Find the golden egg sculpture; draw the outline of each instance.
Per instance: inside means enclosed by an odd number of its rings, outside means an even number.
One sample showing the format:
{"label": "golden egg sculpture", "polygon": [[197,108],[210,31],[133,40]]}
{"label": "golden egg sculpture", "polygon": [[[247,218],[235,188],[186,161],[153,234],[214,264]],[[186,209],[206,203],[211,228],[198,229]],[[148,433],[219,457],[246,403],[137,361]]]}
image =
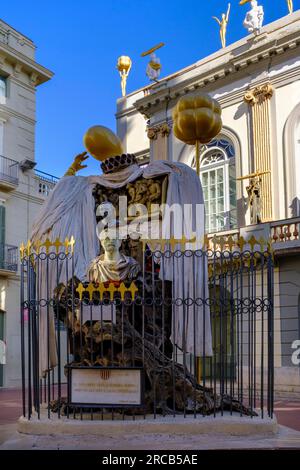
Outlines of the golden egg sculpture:
{"label": "golden egg sculpture", "polygon": [[93,157],[99,161],[103,161],[110,157],[124,154],[123,147],[121,141],[117,135],[112,131],[108,128],[104,126],[97,125],[88,129],[84,136],[83,141],[84,145],[86,149]]}
{"label": "golden egg sculpture", "polygon": [[121,72],[124,71],[127,73],[131,69],[132,63],[132,62],[129,56],[120,56],[118,59],[117,65],[117,69]]}
{"label": "golden egg sculpture", "polygon": [[199,154],[199,145],[209,143],[212,139],[218,135],[222,128],[222,121],[221,116],[222,110],[220,104],[214,99],[207,94],[200,92],[183,97],[178,101],[173,111],[173,127],[174,135],[180,140],[189,145],[196,145],[196,157],[197,173],[199,174],[200,169]]}

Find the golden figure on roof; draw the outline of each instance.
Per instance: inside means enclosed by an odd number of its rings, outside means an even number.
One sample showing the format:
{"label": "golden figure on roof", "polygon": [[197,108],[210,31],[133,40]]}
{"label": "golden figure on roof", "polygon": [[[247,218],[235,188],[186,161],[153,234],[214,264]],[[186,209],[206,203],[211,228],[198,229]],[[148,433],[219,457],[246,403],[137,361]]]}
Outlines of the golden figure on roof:
{"label": "golden figure on roof", "polygon": [[222,47],[225,48],[226,46],[226,42],[227,24],[228,26],[230,11],[231,5],[229,2],[228,6],[227,13],[222,13],[222,18],[221,20],[214,16],[213,17],[218,23],[220,27],[220,35]]}
{"label": "golden figure on roof", "polygon": [[293,5],[293,0],[287,0],[288,7],[290,15],[292,13],[293,13],[294,10]]}
{"label": "golden figure on roof", "polygon": [[120,56],[117,63],[117,68],[119,72],[121,79],[121,83],[122,97],[126,97],[126,91],[127,79],[132,66],[132,62],[129,56]]}

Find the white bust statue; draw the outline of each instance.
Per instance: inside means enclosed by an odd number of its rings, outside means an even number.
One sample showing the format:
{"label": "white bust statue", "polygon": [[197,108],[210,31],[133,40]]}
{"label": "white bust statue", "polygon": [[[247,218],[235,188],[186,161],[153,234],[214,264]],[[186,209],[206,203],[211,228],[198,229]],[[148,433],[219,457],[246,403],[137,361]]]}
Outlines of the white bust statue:
{"label": "white bust statue", "polygon": [[160,76],[161,66],[160,60],[153,51],[150,56],[150,60],[147,67],[146,74],[150,80],[154,81],[158,80],[159,76]]}
{"label": "white bust statue", "polygon": [[104,253],[93,260],[88,269],[88,278],[90,282],[102,283],[109,281],[122,281],[127,280],[131,281],[132,279],[136,278],[141,269],[139,263],[134,258],[126,256],[119,251],[121,244],[121,240],[112,237],[108,228],[102,231],[100,240]]}
{"label": "white bust statue", "polygon": [[247,29],[249,33],[259,34],[263,24],[264,16],[264,11],[263,6],[259,6],[257,0],[252,0],[251,3],[251,10],[247,12],[243,25]]}

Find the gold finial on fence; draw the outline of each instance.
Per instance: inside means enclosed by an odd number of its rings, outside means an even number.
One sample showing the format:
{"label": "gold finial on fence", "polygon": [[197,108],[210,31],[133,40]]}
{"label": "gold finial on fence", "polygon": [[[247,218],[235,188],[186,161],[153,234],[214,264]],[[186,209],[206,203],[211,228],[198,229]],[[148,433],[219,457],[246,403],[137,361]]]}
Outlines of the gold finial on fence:
{"label": "gold finial on fence", "polygon": [[125,285],[124,282],[122,282],[119,287],[118,290],[120,292],[121,296],[121,300],[124,301],[125,297],[126,290],[127,292],[128,290]]}
{"label": "gold finial on fence", "polygon": [[[195,236],[191,239],[187,239],[184,235],[181,239],[177,239],[173,236],[169,239],[153,239],[147,240],[143,239],[141,240],[143,247],[143,251],[145,252],[148,246],[152,252],[156,251],[156,250],[164,252],[167,244],[171,247],[167,249],[169,250],[170,248],[172,252],[176,251],[177,244],[178,245],[180,245],[183,251],[187,249],[185,245],[193,245],[197,244],[197,240]],[[204,243],[202,239],[201,244]]]}
{"label": "gold finial on fence", "polygon": [[128,292],[131,294],[132,301],[134,301],[136,293],[138,292],[138,288],[133,281],[130,286],[126,287],[122,282],[118,288],[114,283],[109,283],[109,287],[105,287],[105,283],[100,283],[97,285],[93,283],[89,283],[86,287],[81,283],[77,286],[76,291],[79,295],[79,300],[82,301],[83,297],[83,293],[86,292],[89,294],[90,303],[93,299],[93,294],[97,292],[100,294],[100,299],[102,302],[105,293],[109,293],[110,299],[112,301],[114,300],[114,296],[117,292],[121,294],[121,300],[124,301],[125,297],[125,293]]}
{"label": "gold finial on fence", "polygon": [[[22,260],[26,256],[28,257],[33,254],[39,255],[41,253],[42,247],[47,255],[51,252],[51,248],[57,254],[64,251],[67,256],[69,253],[73,254],[74,250],[75,240],[73,236],[70,239],[66,237],[64,243],[57,237],[53,242],[47,237],[45,241],[37,240],[33,242],[29,239],[26,245],[22,242],[20,246],[20,256]],[[61,250],[62,247],[65,250]]]}
{"label": "gold finial on fence", "polygon": [[25,246],[23,242],[22,242],[20,246],[20,255],[21,261],[24,257],[25,249]]}
{"label": "gold finial on fence", "polygon": [[[181,251],[190,250],[196,251],[202,249],[202,250],[219,251],[230,251],[228,252],[238,251],[243,252],[246,247],[254,252],[256,246],[260,248],[261,251],[272,251],[272,245],[275,241],[270,238],[266,239],[262,237],[257,238],[252,234],[249,239],[245,239],[243,236],[236,233],[237,234],[221,235],[214,234],[212,237],[205,234],[203,238],[198,240],[196,237],[188,240],[184,235],[180,240],[173,237],[169,239],[163,239],[141,240],[144,253],[148,248],[152,252],[159,251],[164,252],[166,246],[168,246],[167,250],[175,251],[181,247]],[[187,247],[187,245],[192,245],[193,248]]]}

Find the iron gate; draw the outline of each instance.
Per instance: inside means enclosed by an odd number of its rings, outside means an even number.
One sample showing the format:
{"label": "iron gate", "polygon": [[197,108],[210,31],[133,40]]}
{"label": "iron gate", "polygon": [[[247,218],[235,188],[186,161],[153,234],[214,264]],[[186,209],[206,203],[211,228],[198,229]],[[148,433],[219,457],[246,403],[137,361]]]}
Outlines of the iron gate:
{"label": "iron gate", "polygon": [[[223,415],[225,411],[247,415],[273,416],[274,354],[273,257],[268,248],[256,249],[245,245],[198,250],[172,248],[160,251],[144,244],[141,271],[134,281],[119,283],[93,284],[79,281],[74,274],[74,254],[68,243],[52,245],[49,240],[35,249],[29,246],[21,249],[21,335],[23,414],[30,419],[33,413],[38,416],[98,419],[131,419],[171,415]],[[140,403],[76,402],[72,399],[72,377],[87,372],[104,380],[123,371],[134,379],[138,373]],[[166,263],[170,269],[184,271],[188,263],[194,286],[202,284],[203,297],[184,295],[184,282],[182,288],[164,277]],[[204,273],[200,280],[194,268],[201,264]],[[209,343],[212,349],[209,355]]]}

